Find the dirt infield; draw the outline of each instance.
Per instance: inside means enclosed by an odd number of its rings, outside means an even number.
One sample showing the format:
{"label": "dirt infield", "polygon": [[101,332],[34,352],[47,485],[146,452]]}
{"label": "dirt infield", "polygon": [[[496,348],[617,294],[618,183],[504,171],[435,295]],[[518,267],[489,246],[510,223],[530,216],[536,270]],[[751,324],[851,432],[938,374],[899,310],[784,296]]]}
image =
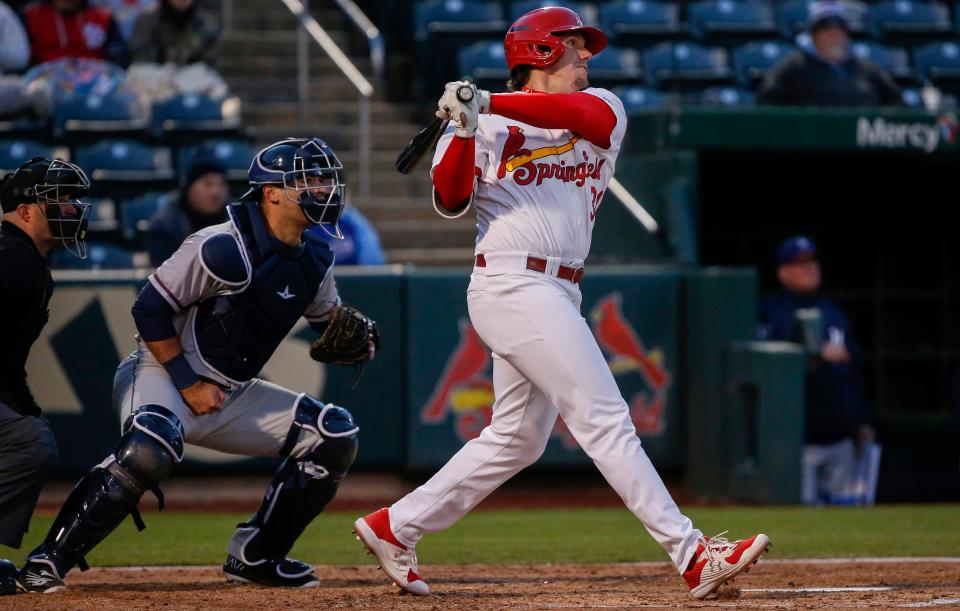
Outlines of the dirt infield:
{"label": "dirt infield", "polygon": [[[400,594],[374,566],[316,567],[324,585],[320,588],[298,591],[280,591],[226,583],[218,568],[188,567],[97,569],[70,575],[68,592],[48,595],[22,595],[0,599],[3,609],[173,609],[196,608],[237,609],[363,608],[432,609],[611,607],[620,608],[667,607],[790,608],[850,608],[854,607],[955,608],[960,606],[960,562],[936,561],[910,562],[881,562],[761,561],[750,574],[739,577],[734,585],[721,591],[720,596],[701,602],[690,599],[682,582],[665,563],[602,565],[506,566],[425,566],[423,572],[436,594],[423,598]],[[822,588],[847,588],[859,590],[827,592],[809,591]]]}

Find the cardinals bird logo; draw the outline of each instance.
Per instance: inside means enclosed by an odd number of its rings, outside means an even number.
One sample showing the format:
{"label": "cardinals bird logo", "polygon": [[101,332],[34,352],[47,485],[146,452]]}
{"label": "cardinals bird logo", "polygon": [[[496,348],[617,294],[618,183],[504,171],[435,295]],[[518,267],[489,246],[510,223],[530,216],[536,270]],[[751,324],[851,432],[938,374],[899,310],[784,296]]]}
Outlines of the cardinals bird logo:
{"label": "cardinals bird logo", "polygon": [[[663,366],[663,356],[660,350],[648,351],[630,323],[623,316],[619,292],[602,297],[593,307],[590,315],[591,327],[600,347],[608,356],[608,364],[622,389],[635,389],[638,373],[644,388],[630,394],[629,404],[631,417],[639,434],[651,436],[662,434],[665,428],[665,412],[671,375]],[[476,437],[491,421],[494,399],[490,352],[467,319],[460,319],[459,324],[459,341],[449,357],[430,397],[421,409],[420,420],[424,425],[442,425],[447,419],[449,413],[454,415],[454,428],[459,439],[464,442]],[[566,449],[576,449],[578,445],[562,421],[558,419],[552,434]]]}

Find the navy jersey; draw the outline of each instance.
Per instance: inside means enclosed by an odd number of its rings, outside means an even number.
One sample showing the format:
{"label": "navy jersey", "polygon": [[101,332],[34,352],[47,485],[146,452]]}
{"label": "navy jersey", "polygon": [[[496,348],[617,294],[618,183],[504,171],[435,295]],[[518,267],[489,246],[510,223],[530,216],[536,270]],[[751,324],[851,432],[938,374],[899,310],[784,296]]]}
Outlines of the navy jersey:
{"label": "navy jersey", "polygon": [[822,342],[844,345],[853,357],[848,363],[830,363],[814,356],[809,363],[806,384],[806,414],[805,437],[808,444],[823,444],[834,443],[853,436],[858,427],[867,421],[867,411],[864,396],[864,385],[860,370],[861,353],[852,338],[850,322],[840,309],[830,301],[821,297],[806,298],[783,292],[761,306],[761,320],[763,324],[760,334],[762,339],[799,342],[800,335],[795,318],[797,308],[818,308],[822,316]]}

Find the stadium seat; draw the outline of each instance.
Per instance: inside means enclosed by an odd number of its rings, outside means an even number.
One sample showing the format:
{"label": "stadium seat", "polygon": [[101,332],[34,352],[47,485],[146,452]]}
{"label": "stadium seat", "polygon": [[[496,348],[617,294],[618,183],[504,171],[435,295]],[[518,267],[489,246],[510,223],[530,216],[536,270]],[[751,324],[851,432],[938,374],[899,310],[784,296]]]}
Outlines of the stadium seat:
{"label": "stadium seat", "polygon": [[54,117],[53,124],[55,136],[64,137],[74,142],[89,142],[108,137],[118,138],[127,137],[137,137],[143,135],[148,125],[147,116],[139,101],[131,92],[118,89],[113,89],[101,95],[94,90],[83,94],[56,96],[53,111]]}
{"label": "stadium seat", "polygon": [[623,86],[612,89],[612,92],[620,98],[624,105],[625,111],[630,112],[654,111],[661,110],[667,106],[667,96],[663,93],[655,89],[646,88],[641,86]]}
{"label": "stadium seat", "polygon": [[198,94],[182,94],[154,103],[151,114],[151,123],[154,134],[157,138],[169,144],[182,145],[188,142],[195,142],[218,135],[235,134],[241,126],[239,99],[233,96],[220,99]]}
{"label": "stadium seat", "polygon": [[745,107],[754,105],[755,101],[755,95],[750,91],[740,88],[728,86],[717,86],[708,88],[702,91],[699,95],[697,99],[698,104],[702,106]]}
{"label": "stadium seat", "polygon": [[0,140],[0,176],[4,172],[11,172],[34,157],[40,156],[49,158],[56,157],[66,157],[66,151],[34,140],[16,138]]}
{"label": "stadium seat", "polygon": [[620,45],[631,43],[642,44],[646,42],[656,42],[676,37],[686,31],[679,19],[679,6],[675,3],[671,3],[654,0],[620,0],[600,6],[600,24],[602,29]]}
{"label": "stadium seat", "polygon": [[418,66],[416,88],[422,98],[438,99],[442,91],[442,84],[462,76],[458,74],[457,55],[459,50],[470,43],[494,36],[502,37],[508,25],[503,18],[503,9],[499,2],[482,2],[467,0],[433,0],[419,3],[414,7],[415,50],[414,61]]}
{"label": "stadium seat", "polygon": [[661,89],[674,88],[680,91],[695,91],[707,86],[728,82],[731,78],[732,74],[728,64],[728,55],[724,49],[717,47],[706,47],[692,43],[677,43],[665,42],[658,45],[644,53],[644,63],[647,82]]}
{"label": "stadium seat", "polygon": [[179,149],[177,163],[180,175],[184,175],[192,161],[200,157],[212,157],[217,159],[227,171],[227,178],[231,188],[231,194],[240,195],[245,191],[248,184],[248,172],[251,162],[257,151],[248,141],[236,139],[211,139],[186,148]]}
{"label": "stadium seat", "polygon": [[72,160],[87,171],[93,183],[91,191],[95,194],[107,194],[114,197],[123,197],[149,190],[170,188],[174,185],[175,174],[172,167],[170,151],[166,148],[147,145],[137,141],[126,139],[107,139],[95,144],[76,148]]}
{"label": "stadium seat", "polygon": [[87,197],[83,200],[91,204],[89,220],[89,231],[92,233],[112,233],[118,228],[118,224],[116,212],[116,205],[113,199],[108,197]]}
{"label": "stadium seat", "polygon": [[[779,5],[777,12],[777,20],[781,35],[784,39],[792,39],[795,35],[808,29],[808,17],[809,9],[815,0],[788,0]],[[843,0],[839,2],[844,6],[849,18],[849,30],[854,37],[864,34],[867,30],[866,22],[867,4],[858,0]]]}
{"label": "stadium seat", "polygon": [[714,43],[724,42],[729,43],[742,42],[754,38],[772,37],[776,34],[777,28],[772,9],[769,4],[750,0],[709,0],[689,4],[688,15],[691,33],[695,38],[708,40]]}
{"label": "stadium seat", "polygon": [[914,49],[914,63],[917,76],[921,82],[928,79],[957,96],[960,91],[960,45],[955,42],[933,42]]}
{"label": "stadium seat", "polygon": [[506,59],[502,40],[479,41],[462,49],[458,52],[459,75],[470,77],[480,88],[498,91],[509,77]]}
{"label": "stadium seat", "polygon": [[755,41],[742,46],[733,51],[733,63],[739,82],[746,86],[751,87],[757,84],[763,77],[766,72],[773,67],[794,50],[793,45],[780,41]]}
{"label": "stadium seat", "polygon": [[875,42],[857,41],[851,45],[851,52],[856,56],[871,61],[885,69],[893,78],[902,83],[911,83],[916,80],[913,70],[910,65],[907,51],[901,48],[891,47]]}
{"label": "stadium seat", "polygon": [[886,40],[909,41],[915,42],[938,35],[951,34],[951,24],[948,9],[938,2],[918,0],[884,0],[870,7],[868,17],[874,34]]}
{"label": "stadium seat", "polygon": [[124,240],[135,245],[140,244],[140,236],[147,229],[148,221],[159,209],[163,205],[172,198],[177,197],[177,191],[172,192],[148,192],[122,202],[119,210],[121,234]]}
{"label": "stadium seat", "polygon": [[501,5],[497,2],[488,2],[465,0],[433,0],[419,3],[414,8],[416,38],[423,40],[427,38],[433,33],[452,33],[499,32],[506,29]]}
{"label": "stadium seat", "polygon": [[610,45],[602,52],[590,60],[588,64],[589,78],[591,83],[605,87],[632,82],[636,82],[642,78],[642,72],[641,55],[637,50],[617,47]]}
{"label": "stadium seat", "polygon": [[535,9],[553,6],[560,6],[568,8],[572,10],[578,14],[585,25],[596,25],[597,21],[597,14],[595,9],[590,4],[566,0],[526,0],[515,3],[508,3],[509,7],[509,19],[511,23],[526,13]]}
{"label": "stadium seat", "polygon": [[145,258],[116,244],[103,242],[87,241],[86,245],[87,253],[86,259],[81,259],[62,249],[54,249],[51,253],[51,266],[60,269],[129,269],[140,266],[147,262]]}

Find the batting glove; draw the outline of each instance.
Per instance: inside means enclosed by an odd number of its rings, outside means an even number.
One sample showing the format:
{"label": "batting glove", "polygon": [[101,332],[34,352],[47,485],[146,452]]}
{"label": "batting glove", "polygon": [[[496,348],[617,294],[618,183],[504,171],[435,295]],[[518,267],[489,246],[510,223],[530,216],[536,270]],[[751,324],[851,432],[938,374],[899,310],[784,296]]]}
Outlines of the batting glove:
{"label": "batting glove", "polygon": [[[489,109],[489,92],[477,89],[473,84],[463,81],[446,83],[444,94],[438,102],[438,109],[435,116],[443,119],[452,121],[456,128],[456,135],[465,138],[474,137],[478,124],[478,114]],[[469,100],[463,103],[458,96],[458,91],[464,87],[469,88]]]}

